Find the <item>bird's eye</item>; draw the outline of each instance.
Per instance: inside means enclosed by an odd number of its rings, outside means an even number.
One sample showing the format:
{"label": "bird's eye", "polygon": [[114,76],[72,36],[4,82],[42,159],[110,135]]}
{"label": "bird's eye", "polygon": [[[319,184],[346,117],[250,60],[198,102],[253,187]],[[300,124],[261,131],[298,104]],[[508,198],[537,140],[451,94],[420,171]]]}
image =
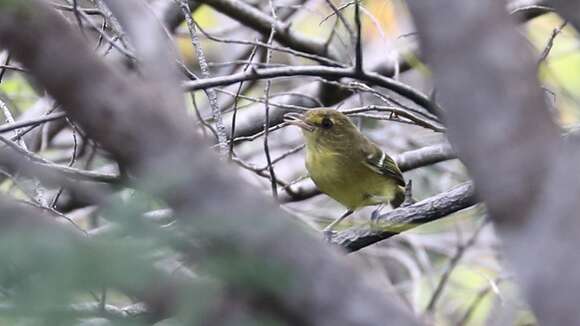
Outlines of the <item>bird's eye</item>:
{"label": "bird's eye", "polygon": [[327,118],[323,118],[323,120],[321,122],[321,127],[324,129],[328,129],[332,127],[333,125],[333,123],[331,119]]}

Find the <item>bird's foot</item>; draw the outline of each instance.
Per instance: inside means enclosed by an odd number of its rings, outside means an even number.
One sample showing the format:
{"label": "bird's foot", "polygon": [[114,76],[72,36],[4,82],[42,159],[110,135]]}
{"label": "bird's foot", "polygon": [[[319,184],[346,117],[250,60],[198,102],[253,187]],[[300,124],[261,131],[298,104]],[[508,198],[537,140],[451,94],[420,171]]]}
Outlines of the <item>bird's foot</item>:
{"label": "bird's foot", "polygon": [[370,219],[372,223],[376,223],[379,220],[380,216],[380,211],[378,210],[374,210],[371,214]]}
{"label": "bird's foot", "polygon": [[383,207],[384,207],[383,203],[376,208],[376,209],[372,211],[370,218],[371,224],[375,224],[380,218],[380,214]]}
{"label": "bird's foot", "polygon": [[413,198],[412,193],[412,180],[409,180],[406,185],[405,188],[405,194],[404,192],[405,197],[403,202],[400,207],[405,207],[410,206],[416,203],[416,200]]}
{"label": "bird's foot", "polygon": [[334,237],[335,233],[333,230],[336,225],[337,225],[348,216],[352,214],[353,210],[349,209],[338,218],[328,225],[326,227],[322,232],[326,241],[330,242],[333,237]]}
{"label": "bird's foot", "polygon": [[335,235],[337,233],[331,229],[329,229],[327,228],[322,231],[324,239],[326,242],[330,242]]}

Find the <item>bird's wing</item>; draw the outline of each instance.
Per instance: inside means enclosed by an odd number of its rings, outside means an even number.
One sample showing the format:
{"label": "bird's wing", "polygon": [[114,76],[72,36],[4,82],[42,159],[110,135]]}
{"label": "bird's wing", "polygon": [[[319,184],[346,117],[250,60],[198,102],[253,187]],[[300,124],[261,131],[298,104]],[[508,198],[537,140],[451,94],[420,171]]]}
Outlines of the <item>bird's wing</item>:
{"label": "bird's wing", "polygon": [[392,158],[384,152],[377,146],[369,141],[363,148],[364,164],[375,172],[381,175],[395,179],[399,185],[405,187],[405,182],[401,172],[399,168]]}

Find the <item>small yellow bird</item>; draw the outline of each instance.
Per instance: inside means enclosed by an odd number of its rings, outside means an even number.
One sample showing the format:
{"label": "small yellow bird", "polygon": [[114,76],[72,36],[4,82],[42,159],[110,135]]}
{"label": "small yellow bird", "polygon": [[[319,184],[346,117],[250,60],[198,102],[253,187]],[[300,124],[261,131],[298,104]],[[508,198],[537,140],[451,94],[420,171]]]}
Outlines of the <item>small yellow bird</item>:
{"label": "small yellow bird", "polygon": [[349,118],[341,112],[331,109],[320,108],[309,110],[304,114],[294,113],[285,114],[285,121],[302,129],[306,145],[306,167],[312,180],[321,191],[345,206],[348,210],[325,228],[323,232],[327,238],[331,237],[333,228],[345,218],[361,207],[388,203],[394,208],[399,207],[405,199],[405,181],[399,168],[393,159],[361,133]]}

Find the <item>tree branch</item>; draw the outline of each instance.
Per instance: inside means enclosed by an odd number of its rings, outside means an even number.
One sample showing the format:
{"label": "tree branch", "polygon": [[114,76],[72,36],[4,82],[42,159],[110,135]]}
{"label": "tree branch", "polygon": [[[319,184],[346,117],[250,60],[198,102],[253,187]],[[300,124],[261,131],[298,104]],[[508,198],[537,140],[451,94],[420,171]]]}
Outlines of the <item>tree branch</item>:
{"label": "tree branch", "polygon": [[321,77],[329,79],[348,78],[353,78],[391,90],[396,93],[405,97],[434,114],[439,112],[433,109],[434,105],[428,96],[413,88],[405,84],[384,76],[371,72],[358,72],[354,71],[350,68],[346,68],[319,66],[309,65],[311,66],[297,66],[268,68],[256,69],[246,72],[200,80],[190,81],[184,83],[184,90],[191,91],[233,84],[241,81],[265,79],[284,77],[301,76],[312,76]]}
{"label": "tree branch", "polygon": [[290,24],[283,23],[279,21],[275,21],[272,17],[244,2],[232,0],[201,0],[200,2],[208,5],[220,12],[259,32],[267,37],[269,35],[271,27],[274,26],[275,30],[275,40],[281,44],[297,50],[322,56],[326,56],[333,60],[340,61],[340,55],[332,50],[332,48],[328,49],[323,41],[312,39],[293,31]]}
{"label": "tree branch", "polygon": [[416,203],[412,205],[395,209],[380,216],[376,225],[367,225],[353,228],[340,232],[332,238],[331,242],[344,248],[350,252],[356,251],[380,241],[387,239],[400,233],[421,225],[443,218],[451,214],[476,204],[477,202],[473,185],[470,183],[466,183],[451,190],[437,195]]}
{"label": "tree branch", "polygon": [[66,113],[59,112],[57,113],[47,114],[47,115],[27,120],[18,121],[13,123],[7,123],[0,126],[0,133],[3,133],[27,127],[34,126],[47,122],[61,119],[66,117]]}

